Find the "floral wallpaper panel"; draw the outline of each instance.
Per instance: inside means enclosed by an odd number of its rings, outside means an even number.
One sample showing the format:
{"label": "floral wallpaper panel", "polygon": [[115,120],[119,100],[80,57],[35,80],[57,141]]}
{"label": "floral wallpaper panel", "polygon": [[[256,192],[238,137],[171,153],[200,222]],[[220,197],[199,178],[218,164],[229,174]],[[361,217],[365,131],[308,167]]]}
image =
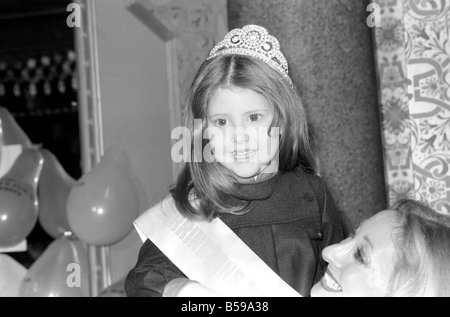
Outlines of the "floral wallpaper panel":
{"label": "floral wallpaper panel", "polygon": [[449,30],[448,23],[450,19],[450,2],[443,0],[376,0],[381,7],[382,27],[374,29],[375,39],[376,63],[379,80],[383,138],[385,158],[385,171],[388,200],[390,204],[404,197],[414,198],[428,203],[439,212],[450,214],[450,61]]}

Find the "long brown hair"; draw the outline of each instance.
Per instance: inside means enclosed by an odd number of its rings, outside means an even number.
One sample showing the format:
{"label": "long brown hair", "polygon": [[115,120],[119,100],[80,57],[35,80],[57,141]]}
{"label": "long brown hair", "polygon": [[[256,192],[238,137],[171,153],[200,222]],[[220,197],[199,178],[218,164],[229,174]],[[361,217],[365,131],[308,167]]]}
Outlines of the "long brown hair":
{"label": "long brown hair", "polygon": [[[187,104],[189,109],[186,119],[186,125],[191,133],[191,156],[185,164],[176,183],[171,189],[171,193],[181,213],[190,218],[199,218],[211,220],[220,213],[246,213],[249,202],[232,200],[226,198],[237,193],[236,180],[230,172],[216,162],[208,162],[203,159],[196,163],[194,144],[201,140],[203,148],[208,144],[208,140],[203,139],[204,131],[207,126],[206,118],[207,108],[214,93],[220,88],[231,88],[250,89],[266,98],[273,107],[274,111],[274,117],[271,127],[279,127],[283,132],[280,137],[279,156],[279,171],[290,171],[300,166],[305,172],[313,174],[317,172],[316,156],[311,141],[304,107],[298,92],[294,87],[276,71],[264,62],[257,59],[241,55],[227,55],[214,58],[203,63],[194,79],[188,95]],[[201,119],[202,125],[196,125],[193,121]],[[191,203],[195,197],[195,206]]]}

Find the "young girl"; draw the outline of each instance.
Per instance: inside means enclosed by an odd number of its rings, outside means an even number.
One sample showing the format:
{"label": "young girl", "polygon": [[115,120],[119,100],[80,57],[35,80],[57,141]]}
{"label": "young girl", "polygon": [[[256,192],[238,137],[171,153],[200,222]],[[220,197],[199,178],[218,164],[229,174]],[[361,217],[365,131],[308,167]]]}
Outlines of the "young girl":
{"label": "young girl", "polygon": [[[190,108],[187,120],[192,136],[192,151],[176,183],[170,191],[178,210],[184,217],[195,220],[211,220],[218,217],[258,256],[289,285],[303,296],[309,296],[311,288],[324,273],[325,263],[319,255],[325,246],[342,241],[343,236],[339,217],[331,196],[317,173],[316,159],[311,143],[305,112],[298,93],[289,77],[286,59],[279,49],[279,42],[262,27],[254,25],[248,25],[240,29],[233,30],[211,51],[210,55],[200,68],[192,84],[188,101]],[[189,279],[148,239],[141,249],[136,267],[128,274],[125,287],[127,296],[213,296],[214,292]],[[201,148],[195,148],[198,139],[203,140]],[[197,203],[191,204],[193,196]]]}

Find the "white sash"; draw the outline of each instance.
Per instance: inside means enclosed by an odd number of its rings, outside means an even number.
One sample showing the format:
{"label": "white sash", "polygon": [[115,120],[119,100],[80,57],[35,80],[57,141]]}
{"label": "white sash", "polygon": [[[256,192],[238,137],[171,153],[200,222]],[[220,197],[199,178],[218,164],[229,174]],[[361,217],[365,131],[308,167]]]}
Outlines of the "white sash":
{"label": "white sash", "polygon": [[251,250],[230,228],[217,218],[211,222],[192,222],[181,215],[176,208],[172,198],[168,197],[147,211],[135,220],[134,224],[143,242],[148,238],[189,278],[198,282],[223,296],[238,297],[300,297],[302,296],[286,283]]}

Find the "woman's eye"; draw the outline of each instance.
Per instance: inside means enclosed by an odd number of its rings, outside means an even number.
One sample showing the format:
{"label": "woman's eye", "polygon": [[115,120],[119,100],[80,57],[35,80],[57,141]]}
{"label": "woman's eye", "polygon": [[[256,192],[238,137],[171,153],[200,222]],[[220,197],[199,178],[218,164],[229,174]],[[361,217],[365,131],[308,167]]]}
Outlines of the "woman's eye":
{"label": "woman's eye", "polygon": [[354,251],[354,252],[353,256],[356,262],[360,264],[365,265],[367,264],[365,257],[364,251],[359,247]]}
{"label": "woman's eye", "polygon": [[251,114],[249,118],[251,122],[252,120],[253,122],[258,121],[260,116],[257,114],[252,114],[252,116]]}

